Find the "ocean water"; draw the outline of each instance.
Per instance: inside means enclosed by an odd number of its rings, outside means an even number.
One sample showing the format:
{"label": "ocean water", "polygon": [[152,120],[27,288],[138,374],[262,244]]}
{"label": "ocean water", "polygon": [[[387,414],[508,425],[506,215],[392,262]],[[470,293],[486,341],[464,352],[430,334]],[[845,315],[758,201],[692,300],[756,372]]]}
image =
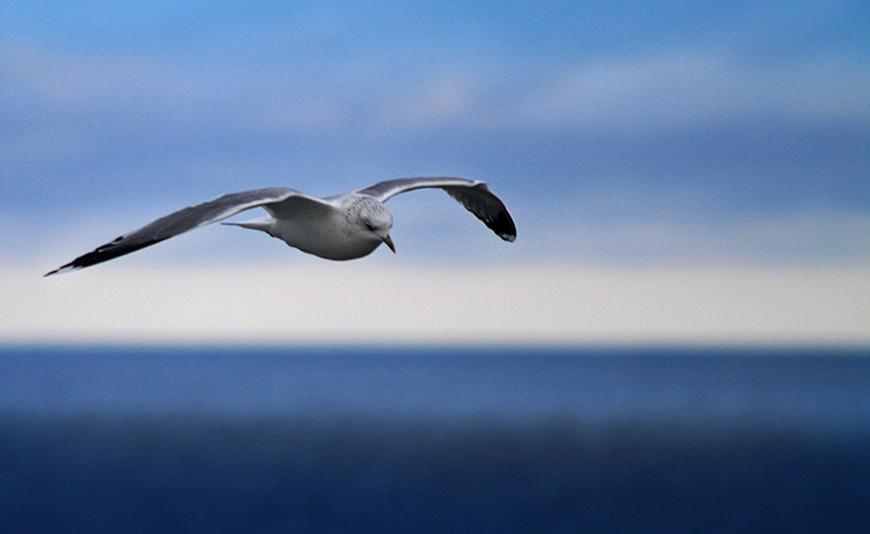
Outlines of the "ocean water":
{"label": "ocean water", "polygon": [[296,532],[471,533],[557,532],[870,532],[870,350],[729,348],[539,349],[215,348],[165,347],[0,347],[0,533]]}

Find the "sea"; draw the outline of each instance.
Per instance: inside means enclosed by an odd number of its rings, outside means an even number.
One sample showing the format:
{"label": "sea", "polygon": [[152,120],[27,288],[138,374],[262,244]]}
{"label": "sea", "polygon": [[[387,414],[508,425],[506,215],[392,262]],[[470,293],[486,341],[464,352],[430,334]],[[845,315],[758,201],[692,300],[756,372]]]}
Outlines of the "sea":
{"label": "sea", "polygon": [[662,347],[499,348],[495,347],[379,347],[0,346],[0,533],[404,533],[870,533],[870,348]]}

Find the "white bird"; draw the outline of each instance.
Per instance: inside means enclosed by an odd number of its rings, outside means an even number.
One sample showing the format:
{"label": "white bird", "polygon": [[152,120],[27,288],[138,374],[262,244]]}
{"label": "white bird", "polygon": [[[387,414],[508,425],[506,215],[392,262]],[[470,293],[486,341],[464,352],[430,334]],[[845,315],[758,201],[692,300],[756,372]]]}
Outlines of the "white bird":
{"label": "white bird", "polygon": [[394,219],[383,203],[395,195],[420,188],[439,188],[446,192],[482,221],[505,241],[513,242],[516,237],[515,225],[502,201],[492,193],[484,182],[448,177],[435,178],[408,178],[385,181],[350,193],[321,198],[310,196],[290,188],[276,187],[229,194],[170,214],[97,248],[50,272],[44,276],[77,270],[119,257],[203,226],[220,221],[246,210],[263,207],[270,216],[255,221],[225,224],[263,231],[306,253],[333,260],[348,260],[367,256],[383,242],[395,253],[395,247],[390,237]]}

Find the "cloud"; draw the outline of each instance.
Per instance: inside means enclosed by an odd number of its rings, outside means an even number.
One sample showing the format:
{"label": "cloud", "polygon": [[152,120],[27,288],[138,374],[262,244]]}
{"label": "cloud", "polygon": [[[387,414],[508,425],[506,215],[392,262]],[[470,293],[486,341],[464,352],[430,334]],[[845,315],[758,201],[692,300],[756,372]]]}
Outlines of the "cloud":
{"label": "cloud", "polygon": [[851,62],[835,57],[810,57],[781,67],[741,62],[735,58],[701,51],[667,51],[662,53],[607,60],[568,66],[552,74],[533,93],[527,104],[527,118],[543,126],[571,126],[592,129],[652,131],[677,127],[695,128],[713,123],[739,122],[777,117],[798,122],[840,120],[867,122],[870,117],[870,71],[864,62]]}
{"label": "cloud", "polygon": [[[767,258],[815,261],[823,255],[850,262],[867,258],[866,208],[861,208],[866,150],[845,132],[857,131],[859,141],[870,127],[870,73],[865,62],[829,56],[808,56],[774,65],[752,63],[710,50],[671,50],[583,61],[475,65],[473,58],[451,65],[331,59],[313,72],[291,62],[269,66],[106,53],[76,54],[6,42],[0,55],[0,81],[4,94],[0,110],[7,122],[0,144],[0,162],[7,177],[0,186],[5,220],[22,220],[24,209],[48,209],[91,229],[102,225],[100,221],[80,222],[93,207],[136,225],[161,214],[153,205],[171,209],[237,188],[283,183],[317,194],[330,194],[389,176],[432,173],[467,173],[492,181],[513,207],[522,229],[516,249],[527,257],[570,258],[585,261],[675,261]],[[18,242],[45,242],[45,223],[26,225]],[[560,246],[554,234],[568,230],[572,239]],[[439,243],[438,235],[419,233],[421,242]],[[452,239],[457,231],[453,226],[440,232]],[[526,235],[539,249],[523,244]]]}
{"label": "cloud", "polygon": [[137,56],[64,54],[57,51],[6,44],[0,71],[14,108],[39,115],[60,114],[59,120],[122,121],[128,128],[141,124],[174,128],[222,128],[232,131],[290,131],[332,133],[358,127],[380,136],[423,134],[431,128],[485,129],[497,131],[533,127],[644,131],[777,115],[796,120],[845,120],[866,122],[870,117],[870,72],[865,63],[834,57],[811,57],[783,66],[755,65],[710,52],[673,50],[630,57],[616,57],[555,67],[551,64],[511,66],[509,73],[479,66],[467,61],[458,68],[416,66],[401,73],[390,66],[374,69],[362,62],[337,60],[314,73],[289,65],[263,67],[223,66],[209,62],[196,63]]}
{"label": "cloud", "polygon": [[566,218],[560,226],[536,226],[525,230],[534,234],[542,250],[552,251],[551,258],[571,259],[585,265],[654,267],[664,265],[720,265],[756,267],[763,266],[795,266],[870,265],[870,214],[789,213],[785,214],[758,214],[715,221],[705,221],[698,217],[643,217],[606,221],[582,220]]}
{"label": "cloud", "polygon": [[468,269],[397,269],[363,264],[313,264],[291,267],[145,269],[108,266],[45,280],[32,272],[6,268],[0,272],[0,336],[8,342],[289,343],[322,344],[361,343],[392,344],[580,344],[669,343],[748,344],[755,343],[848,345],[870,343],[867,320],[870,291],[866,269],[747,269],[739,268],[587,269],[559,265]]}

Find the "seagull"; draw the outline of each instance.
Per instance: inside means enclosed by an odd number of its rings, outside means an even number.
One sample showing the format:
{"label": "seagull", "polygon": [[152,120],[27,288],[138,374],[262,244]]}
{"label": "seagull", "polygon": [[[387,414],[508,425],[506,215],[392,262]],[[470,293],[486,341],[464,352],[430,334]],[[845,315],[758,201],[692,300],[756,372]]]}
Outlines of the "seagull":
{"label": "seagull", "polygon": [[227,194],[213,200],[179,210],[105,244],[44,275],[48,276],[78,270],[125,255],[203,226],[223,220],[246,210],[261,207],[268,213],[268,217],[248,222],[228,222],[223,224],[262,231],[302,251],[322,258],[341,261],[360,258],[370,254],[383,242],[395,253],[396,249],[390,235],[394,217],[382,203],[398,194],[425,188],[440,188],[461,204],[505,241],[512,242],[517,238],[515,225],[503,202],[491,192],[485,182],[452,177],[423,177],[388,180],[349,193],[322,198],[314,197],[286,187],[274,187]]}

